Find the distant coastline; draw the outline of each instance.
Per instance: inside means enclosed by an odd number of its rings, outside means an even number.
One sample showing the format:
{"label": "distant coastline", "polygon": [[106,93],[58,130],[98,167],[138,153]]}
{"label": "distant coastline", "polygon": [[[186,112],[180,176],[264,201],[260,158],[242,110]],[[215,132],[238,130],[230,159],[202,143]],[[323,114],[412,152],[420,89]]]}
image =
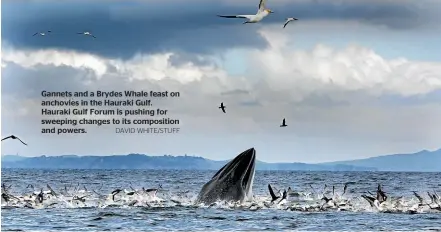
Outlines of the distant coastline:
{"label": "distant coastline", "polygon": [[[191,170],[216,170],[222,167],[227,161],[216,161],[194,156],[172,156],[168,155],[160,156],[150,156],[142,154],[130,154],[126,155],[100,156],[78,156],[74,155],[56,156],[24,157],[16,155],[6,155],[1,157],[1,162],[2,168],[59,169],[164,169]],[[257,161],[256,166],[256,170],[281,170],[304,171],[402,171],[425,172],[441,172],[441,149],[434,151],[430,151],[424,150],[416,153],[408,154],[398,154],[382,156],[364,159],[333,162],[315,164],[301,163],[269,163]]]}

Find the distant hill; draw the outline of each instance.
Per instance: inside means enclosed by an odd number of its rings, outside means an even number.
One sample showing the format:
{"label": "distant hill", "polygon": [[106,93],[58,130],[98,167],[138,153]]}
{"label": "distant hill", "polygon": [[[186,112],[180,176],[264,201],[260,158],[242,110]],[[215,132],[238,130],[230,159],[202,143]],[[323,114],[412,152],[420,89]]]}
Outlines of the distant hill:
{"label": "distant hill", "polygon": [[[190,156],[149,156],[141,154],[130,154],[128,155],[102,156],[77,156],[73,155],[65,156],[50,156],[11,158],[11,156],[2,156],[1,164],[3,168],[27,168],[50,169],[175,169],[208,170],[217,170],[229,161],[214,161],[200,157]],[[329,165],[298,163],[268,163],[256,161],[256,170],[293,170],[316,171],[375,171],[375,168],[363,167],[341,164]]]}
{"label": "distant hill", "polygon": [[388,155],[356,160],[325,163],[323,164],[332,166],[341,164],[345,165],[366,166],[375,168],[381,171],[402,171],[425,172],[441,172],[441,149],[434,151],[430,151],[424,150],[416,153],[408,154],[400,154]]}
{"label": "distant hill", "polygon": [[[1,157],[2,168],[27,168],[50,169],[164,169],[217,170],[229,161],[216,161],[194,156],[172,156],[168,155],[160,156],[150,156],[142,154],[130,154],[128,155],[100,156],[78,156],[74,155],[60,156],[25,157],[14,155],[7,155]],[[256,161],[256,170],[289,170],[312,171],[405,171],[428,172],[441,172],[441,149],[434,151],[429,151],[425,150],[411,154],[398,154],[381,156],[364,159],[323,163],[319,164],[295,163],[268,163],[260,161]]]}

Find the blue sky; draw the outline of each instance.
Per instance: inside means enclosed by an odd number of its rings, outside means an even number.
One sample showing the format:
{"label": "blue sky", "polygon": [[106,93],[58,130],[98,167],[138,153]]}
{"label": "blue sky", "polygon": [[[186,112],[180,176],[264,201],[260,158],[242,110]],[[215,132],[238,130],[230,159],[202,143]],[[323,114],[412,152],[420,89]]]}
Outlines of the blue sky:
{"label": "blue sky", "polygon": [[[377,0],[330,0],[268,1],[267,6],[275,12],[257,24],[242,24],[243,20],[219,18],[216,14],[253,14],[257,9],[258,2],[254,0],[235,1],[229,0],[171,0],[166,2],[157,0],[98,0],[94,1],[76,0],[3,0],[2,5],[2,135],[17,134],[29,143],[29,147],[23,147],[11,141],[2,143],[2,154],[19,154],[28,156],[69,154],[90,155],[124,154],[134,152],[156,155],[169,154],[192,154],[219,160],[227,159],[250,147],[255,147],[260,160],[271,162],[320,162],[368,157],[392,153],[411,152],[441,148],[441,106],[441,51],[440,1],[432,0],[411,1]],[[77,91],[98,89],[122,91],[127,89],[148,90],[162,89],[180,91],[182,96],[178,101],[163,100],[156,103],[170,110],[172,116],[182,120],[181,133],[177,135],[122,135],[114,133],[114,127],[102,128],[90,128],[88,135],[52,136],[40,134],[40,92],[66,90]],[[94,39],[75,34],[88,29],[98,38]],[[221,101],[227,105],[228,114],[220,114],[217,106]],[[283,29],[282,25],[286,17],[300,18]],[[36,31],[54,31],[48,37],[32,36]],[[286,118],[289,126],[282,129],[278,127],[282,118]]]}

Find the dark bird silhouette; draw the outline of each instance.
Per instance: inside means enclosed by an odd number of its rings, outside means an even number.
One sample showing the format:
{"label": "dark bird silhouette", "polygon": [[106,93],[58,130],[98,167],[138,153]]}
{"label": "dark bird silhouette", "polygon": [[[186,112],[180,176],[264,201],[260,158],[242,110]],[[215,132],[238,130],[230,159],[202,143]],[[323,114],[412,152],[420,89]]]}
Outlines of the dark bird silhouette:
{"label": "dark bird silhouette", "polygon": [[322,195],[324,196],[320,199],[323,200],[327,203],[333,200],[333,198],[329,198],[324,195]]}
{"label": "dark bird silhouette", "polygon": [[377,193],[377,199],[379,202],[380,203],[381,203],[387,200],[387,197],[385,193],[382,189],[382,188],[381,184],[378,184]]}
{"label": "dark bird silhouette", "polygon": [[418,206],[422,206],[425,205],[424,200],[417,192],[413,191],[413,193],[415,196],[419,201],[419,202]]}
{"label": "dark bird silhouette", "polygon": [[282,202],[282,201],[287,199],[288,192],[285,190],[284,191],[281,199],[278,203]]}
{"label": "dark bird silhouette", "polygon": [[225,108],[227,107],[225,106],[224,106],[223,102],[222,102],[219,108],[220,110],[221,108],[223,112],[226,113]]}
{"label": "dark bird silhouette", "polygon": [[119,189],[115,189],[115,190],[111,192],[112,196],[112,200],[115,201],[115,196],[121,192],[122,192],[122,190],[118,188]]}
{"label": "dark bird silhouette", "polygon": [[144,192],[149,193],[150,192],[154,192],[155,194],[160,190],[158,189],[162,189],[162,184],[159,184],[158,188],[151,188],[147,189],[143,188]]}
{"label": "dark bird silhouette", "polygon": [[38,194],[36,199],[38,203],[43,203],[44,197],[44,193],[42,188],[39,194]]}
{"label": "dark bird silhouette", "polygon": [[343,191],[343,194],[342,195],[346,193],[348,185],[348,183],[345,183]]}
{"label": "dark bird silhouette", "polygon": [[282,122],[282,126],[281,124],[280,127],[286,127],[287,126],[286,123],[285,117]]}
{"label": "dark bird silhouette", "polygon": [[375,207],[377,205],[378,207],[379,203],[378,200],[375,198],[371,196],[368,196],[363,194],[363,195],[360,196],[362,197],[372,206],[370,207]]}
{"label": "dark bird silhouette", "polygon": [[6,202],[9,202],[10,198],[8,194],[4,193],[1,194],[2,199]]}
{"label": "dark bird silhouette", "polygon": [[278,199],[281,197],[279,196],[277,196],[275,195],[273,190],[270,184],[268,184],[268,188],[272,199],[271,202],[273,202]]}
{"label": "dark bird silhouette", "polygon": [[19,138],[13,135],[10,135],[10,136],[3,138],[1,141],[8,139],[17,139],[22,143],[25,145],[28,145],[25,143]]}

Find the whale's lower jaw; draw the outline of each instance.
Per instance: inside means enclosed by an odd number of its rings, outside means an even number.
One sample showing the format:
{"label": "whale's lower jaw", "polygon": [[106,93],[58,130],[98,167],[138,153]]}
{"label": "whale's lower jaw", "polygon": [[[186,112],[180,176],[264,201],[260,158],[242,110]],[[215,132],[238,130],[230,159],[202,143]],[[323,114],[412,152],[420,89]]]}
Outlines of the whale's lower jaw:
{"label": "whale's lower jaw", "polygon": [[255,172],[255,149],[251,148],[241,153],[228,163],[215,174],[210,181],[207,182],[202,188],[195,203],[200,204],[200,203],[209,204],[219,201],[225,201],[244,202],[252,199],[252,188]]}

